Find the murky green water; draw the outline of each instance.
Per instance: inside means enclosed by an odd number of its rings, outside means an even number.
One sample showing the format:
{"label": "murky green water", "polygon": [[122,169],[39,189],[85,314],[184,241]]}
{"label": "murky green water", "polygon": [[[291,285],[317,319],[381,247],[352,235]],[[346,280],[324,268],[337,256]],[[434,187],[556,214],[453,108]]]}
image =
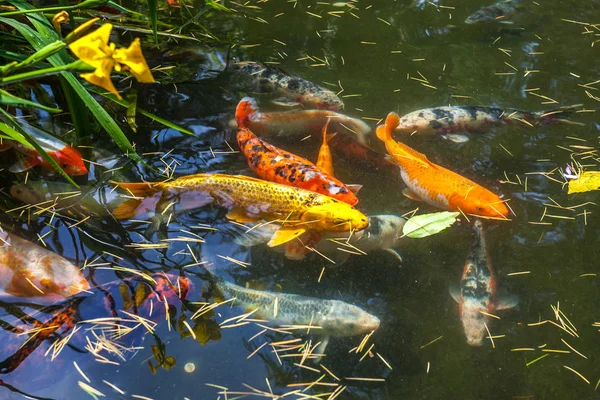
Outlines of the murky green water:
{"label": "murky green water", "polygon": [[[372,356],[349,352],[363,337],[332,339],[323,364],[343,381],[339,382],[322,370],[317,372],[293,366],[298,358],[277,358],[268,345],[249,357],[262,343],[291,339],[289,335],[269,333],[253,338],[262,329],[254,324],[219,330],[218,324],[244,310],[222,306],[199,321],[196,341],[181,324],[170,327],[161,319],[154,335],[145,334],[140,352],[121,366],[103,365],[81,355],[77,362],[94,386],[110,398],[131,398],[132,393],[155,399],[196,399],[225,398],[218,386],[234,392],[253,392],[247,386],[281,395],[298,388],[286,386],[318,380],[347,386],[337,399],[511,399],[596,398],[600,371],[596,361],[598,346],[598,282],[597,271],[598,245],[597,192],[569,197],[561,184],[537,173],[562,168],[574,157],[591,170],[597,169],[597,115],[586,111],[571,118],[586,125],[503,126],[459,144],[438,137],[406,136],[403,142],[426,154],[432,160],[505,195],[516,215],[509,222],[487,223],[488,251],[499,277],[499,288],[520,297],[519,308],[500,312],[489,327],[493,338],[478,348],[467,346],[455,302],[447,292],[450,285],[458,285],[470,244],[470,226],[464,221],[441,234],[421,240],[405,239],[399,249],[403,264],[384,251],[353,257],[337,269],[319,256],[293,262],[263,246],[247,248],[235,244],[223,210],[209,208],[180,215],[155,235],[146,234],[147,224],[133,221],[117,222],[108,217],[92,218],[76,228],[67,228],[77,220],[42,214],[10,212],[2,225],[33,241],[41,234],[50,248],[80,265],[93,264],[84,271],[95,285],[129,275],[102,268],[115,264],[148,272],[160,270],[188,276],[194,285],[190,300],[202,302],[203,270],[195,261],[210,262],[228,278],[243,286],[250,280],[260,280],[285,292],[351,302],[380,317],[382,325],[370,340]],[[599,79],[597,56],[600,30],[594,25],[600,2],[526,2],[509,24],[465,25],[463,19],[486,2],[472,1],[417,5],[404,2],[355,2],[355,9],[317,2],[249,2],[244,5],[227,2],[237,13],[215,15],[201,21],[217,36],[238,42],[230,54],[237,59],[271,62],[291,73],[340,91],[347,114],[363,118],[372,126],[391,110],[404,114],[420,108],[448,105],[486,105],[534,111],[581,103],[589,110],[597,108],[598,85],[581,86]],[[223,69],[227,46],[163,41],[153,54],[150,65],[177,65],[171,83],[140,88],[139,106],[192,130],[198,137],[189,137],[139,118],[135,143],[148,162],[159,170],[175,161],[177,175],[212,171],[253,176],[241,154],[230,152],[227,142],[237,151],[235,131],[227,125],[241,96],[254,94],[235,86],[230,76],[209,71]],[[364,184],[358,208],[368,214],[403,214],[417,207],[426,213],[435,209],[401,196],[402,183],[336,159],[336,175],[345,182]],[[64,356],[42,372],[45,379],[38,381],[38,370],[9,374],[2,381],[24,392],[45,398],[87,399],[76,382],[83,380],[71,362],[75,351],[67,347]],[[99,186],[110,179],[160,181],[158,174],[118,158],[119,171],[106,173],[103,167],[91,167],[90,184]],[[151,373],[147,360],[157,364],[150,347],[160,341],[177,365]],[[551,305],[557,305],[577,329],[576,337],[553,325],[527,326],[540,321],[556,320]],[[319,148],[297,140],[279,145],[313,160]],[[329,398],[336,386],[318,385],[289,398]],[[131,245],[199,235],[204,242],[173,240],[160,249],[140,249]],[[10,209],[20,205],[8,195],[9,183],[25,179],[4,173],[3,208]],[[190,317],[195,307],[178,305],[176,317]],[[343,377],[383,378],[376,382],[349,381]],[[228,256],[249,264],[245,269],[218,256]],[[276,109],[266,96],[257,96],[264,108]],[[123,396],[102,383],[104,379],[127,392]],[[1,398],[23,398],[2,388]],[[194,373],[183,372],[188,361],[196,365]],[[373,136],[371,144],[383,153],[384,149]],[[84,157],[97,159],[97,153],[89,151]],[[586,357],[576,355],[561,339]],[[92,145],[103,150],[103,139]],[[566,367],[581,373],[587,382]],[[390,370],[376,353],[389,362]],[[323,266],[328,267],[318,283]]]}

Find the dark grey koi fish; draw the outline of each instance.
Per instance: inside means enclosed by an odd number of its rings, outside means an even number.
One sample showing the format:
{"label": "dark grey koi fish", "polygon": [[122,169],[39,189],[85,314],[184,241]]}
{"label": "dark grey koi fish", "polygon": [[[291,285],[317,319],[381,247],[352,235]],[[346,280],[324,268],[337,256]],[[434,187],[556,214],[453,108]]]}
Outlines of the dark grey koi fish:
{"label": "dark grey koi fish", "polygon": [[423,109],[412,112],[401,117],[400,122],[396,130],[407,133],[437,134],[442,135],[446,138],[456,142],[464,142],[469,140],[467,136],[458,134],[458,132],[477,133],[484,133],[494,126],[513,124],[519,124],[528,125],[562,123],[578,125],[584,124],[568,120],[569,115],[578,109],[582,105],[572,105],[546,111],[530,112],[485,106],[449,106]]}
{"label": "dark grey koi fish", "polygon": [[492,314],[497,310],[508,309],[517,305],[517,297],[497,298],[496,276],[488,256],[482,223],[478,219],[473,224],[471,251],[466,262],[460,284],[460,288],[451,288],[450,293],[459,305],[459,312],[468,344],[472,346],[481,346],[488,330],[487,326],[490,322],[490,316],[485,314]]}
{"label": "dark grey koi fish", "polygon": [[498,20],[513,15],[517,11],[521,4],[521,0],[502,0],[498,2],[488,6],[483,7],[467,17],[465,21],[466,24],[474,24],[488,22]]}
{"label": "dark grey koi fish", "polygon": [[264,91],[273,92],[277,94],[293,101],[292,103],[288,102],[275,102],[287,106],[300,104],[308,108],[317,108],[333,110],[338,110],[343,108],[344,104],[340,98],[333,92],[305,79],[291,75],[281,69],[256,62],[246,61],[231,64],[230,69],[236,73],[243,75],[257,85],[259,91]]}

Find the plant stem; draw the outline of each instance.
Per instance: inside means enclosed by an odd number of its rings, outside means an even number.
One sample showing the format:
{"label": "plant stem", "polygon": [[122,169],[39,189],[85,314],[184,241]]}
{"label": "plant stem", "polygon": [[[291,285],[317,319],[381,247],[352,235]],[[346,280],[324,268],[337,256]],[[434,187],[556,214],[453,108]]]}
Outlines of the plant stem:
{"label": "plant stem", "polygon": [[89,72],[94,71],[94,68],[85,63],[78,59],[77,61],[64,65],[37,70],[10,76],[0,78],[0,86],[6,84],[18,82],[30,79],[54,75],[60,73],[64,71],[68,71]]}

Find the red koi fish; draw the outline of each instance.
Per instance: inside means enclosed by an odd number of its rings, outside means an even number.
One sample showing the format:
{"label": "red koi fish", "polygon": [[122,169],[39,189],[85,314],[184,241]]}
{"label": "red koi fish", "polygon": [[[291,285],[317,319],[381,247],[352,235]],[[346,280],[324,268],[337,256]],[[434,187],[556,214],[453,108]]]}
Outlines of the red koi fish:
{"label": "red koi fish", "polygon": [[389,153],[400,167],[402,179],[407,187],[403,193],[410,198],[424,201],[436,207],[447,210],[464,212],[470,214],[487,217],[507,217],[509,210],[499,196],[466,178],[443,167],[437,165],[428,160],[426,156],[401,143],[392,140],[392,132],[398,125],[400,120],[397,114],[392,112],[387,117],[384,125],[378,127],[376,133],[378,138],[384,142]]}
{"label": "red koi fish", "polygon": [[[69,175],[84,175],[88,173],[81,155],[77,150],[58,139],[33,126],[25,125],[24,127],[32,137],[49,156],[56,161],[61,168]],[[10,167],[9,171],[15,173],[22,172],[38,165],[48,169],[54,169],[46,160],[45,161],[36,149],[24,145],[15,141],[3,140],[0,144],[0,152],[12,147],[26,156]]]}
{"label": "red koi fish", "polygon": [[481,221],[477,220],[473,224],[471,250],[465,265],[461,281],[460,288],[451,288],[450,293],[459,305],[459,312],[468,344],[472,346],[481,346],[487,332],[486,325],[490,323],[490,318],[487,314],[492,314],[497,310],[507,309],[516,306],[518,299],[514,297],[507,297],[499,299],[497,294],[496,277],[487,253],[485,237]]}
{"label": "red koi fish", "polygon": [[304,189],[328,196],[354,206],[358,201],[350,186],[345,184],[321,170],[313,163],[303,158],[278,148],[266,142],[259,138],[247,128],[247,121],[255,110],[255,101],[250,98],[243,98],[236,108],[236,119],[239,125],[237,136],[238,143],[246,158],[249,166],[260,178],[274,182]]}

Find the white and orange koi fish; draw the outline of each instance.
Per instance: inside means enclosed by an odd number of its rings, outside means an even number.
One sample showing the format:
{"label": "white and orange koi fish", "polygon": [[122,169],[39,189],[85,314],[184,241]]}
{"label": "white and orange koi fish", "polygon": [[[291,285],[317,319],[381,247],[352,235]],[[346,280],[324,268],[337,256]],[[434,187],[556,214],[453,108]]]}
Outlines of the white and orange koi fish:
{"label": "white and orange koi fish", "polygon": [[493,314],[496,310],[508,309],[516,306],[518,301],[516,297],[509,297],[499,298],[497,293],[496,276],[488,256],[482,223],[480,220],[476,220],[473,226],[471,251],[465,265],[459,288],[450,288],[450,295],[458,302],[460,316],[468,344],[472,346],[481,346],[488,330],[487,326],[490,322],[489,314]]}

